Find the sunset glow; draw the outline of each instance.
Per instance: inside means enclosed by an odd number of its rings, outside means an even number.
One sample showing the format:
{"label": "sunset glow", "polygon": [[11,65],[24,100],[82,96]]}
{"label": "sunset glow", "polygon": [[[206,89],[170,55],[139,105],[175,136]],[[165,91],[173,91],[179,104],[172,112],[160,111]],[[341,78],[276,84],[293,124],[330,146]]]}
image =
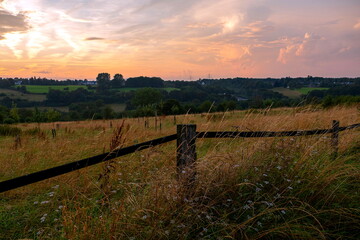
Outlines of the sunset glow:
{"label": "sunset glow", "polygon": [[328,76],[332,77],[347,76],[351,77],[360,76],[360,2],[356,0],[337,0],[299,1],[277,0],[273,1],[229,0],[170,0],[141,0],[137,1],[81,0],[66,1],[46,0],[0,0],[0,77],[28,77],[35,76],[59,79],[71,78],[94,79],[99,72],[122,73],[126,78],[136,76],[158,76],[164,79],[173,79],[194,80],[200,78],[243,77]]}

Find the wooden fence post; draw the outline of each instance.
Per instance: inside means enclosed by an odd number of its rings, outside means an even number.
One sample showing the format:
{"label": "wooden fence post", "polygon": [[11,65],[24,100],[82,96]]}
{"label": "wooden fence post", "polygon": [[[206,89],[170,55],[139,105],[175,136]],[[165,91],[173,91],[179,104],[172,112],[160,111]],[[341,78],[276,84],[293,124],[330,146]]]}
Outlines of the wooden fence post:
{"label": "wooden fence post", "polygon": [[177,172],[179,180],[183,182],[185,186],[190,187],[192,186],[195,180],[196,170],[195,171],[196,155],[196,144],[195,146],[196,138],[196,125],[193,124],[189,125],[177,125]]}
{"label": "wooden fence post", "polygon": [[336,158],[338,153],[339,135],[339,125],[340,125],[339,121],[335,120],[333,120],[332,123],[332,132],[331,141],[331,145],[333,149],[333,159],[335,159]]}

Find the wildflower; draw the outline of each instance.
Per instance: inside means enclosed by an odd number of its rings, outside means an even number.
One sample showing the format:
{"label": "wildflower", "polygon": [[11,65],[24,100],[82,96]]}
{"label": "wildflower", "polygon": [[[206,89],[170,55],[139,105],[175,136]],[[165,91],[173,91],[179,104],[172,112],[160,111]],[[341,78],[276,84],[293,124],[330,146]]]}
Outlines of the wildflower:
{"label": "wildflower", "polygon": [[145,215],[141,218],[144,220],[147,219],[147,215]]}
{"label": "wildflower", "polygon": [[44,214],[40,219],[41,223],[42,223],[46,220],[47,214]]}
{"label": "wildflower", "polygon": [[291,180],[290,179],[286,179],[287,182],[291,182]]}
{"label": "wildflower", "polygon": [[34,204],[35,205],[39,203],[38,201],[35,201]]}
{"label": "wildflower", "polygon": [[257,225],[260,227],[262,227],[262,223],[259,221],[258,220]]}
{"label": "wildflower", "polygon": [[269,181],[264,181],[265,184],[269,184]]}
{"label": "wildflower", "polygon": [[59,187],[59,185],[56,185],[51,188],[55,189],[58,189]]}
{"label": "wildflower", "polygon": [[302,182],[300,181],[299,179],[297,182],[298,184]]}
{"label": "wildflower", "polygon": [[236,168],[240,166],[241,165],[237,164],[232,167]]}
{"label": "wildflower", "polygon": [[286,211],[285,210],[281,210],[282,215],[283,214],[286,214]]}
{"label": "wildflower", "polygon": [[255,171],[258,171],[259,170],[256,166],[255,169]]}
{"label": "wildflower", "polygon": [[47,201],[43,201],[39,204],[46,204],[50,202],[51,201],[45,200]]}
{"label": "wildflower", "polygon": [[248,179],[244,179],[244,182],[248,182],[249,180]]}
{"label": "wildflower", "polygon": [[264,173],[263,176],[267,177],[268,175]]}
{"label": "wildflower", "polygon": [[65,206],[60,205],[59,204],[58,209],[61,209]]}
{"label": "wildflower", "polygon": [[287,188],[291,190],[294,189],[290,186]]}
{"label": "wildflower", "polygon": [[278,193],[273,197],[276,199],[281,197],[282,196]]}
{"label": "wildflower", "polygon": [[49,196],[52,197],[54,196],[54,192],[52,192],[48,193]]}
{"label": "wildflower", "polygon": [[246,205],[243,206],[244,211],[245,210],[248,210],[252,208],[250,206],[246,204]]}
{"label": "wildflower", "polygon": [[261,191],[261,188],[258,188],[258,187],[254,190],[257,192]]}
{"label": "wildflower", "polygon": [[276,168],[279,170],[283,169],[282,168],[279,164]]}

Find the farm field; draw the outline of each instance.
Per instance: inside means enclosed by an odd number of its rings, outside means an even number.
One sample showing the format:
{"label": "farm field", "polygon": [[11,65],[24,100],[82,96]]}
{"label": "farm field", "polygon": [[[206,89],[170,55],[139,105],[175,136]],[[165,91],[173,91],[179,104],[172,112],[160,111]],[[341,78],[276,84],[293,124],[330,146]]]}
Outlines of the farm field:
{"label": "farm field", "polygon": [[294,99],[298,98],[302,95],[299,91],[286,88],[278,87],[280,88],[273,88],[272,91],[277,92],[283,95],[292,99]]}
{"label": "farm field", "polygon": [[285,96],[294,99],[298,98],[302,95],[306,95],[307,94],[311,91],[316,90],[328,90],[328,88],[307,88],[291,89],[279,87],[277,88],[273,88],[272,91],[277,92],[284,95]]}
{"label": "farm field", "polygon": [[[109,162],[100,164],[54,178],[0,194],[0,239],[218,239],[358,239],[360,235],[360,192],[356,190],[360,188],[360,129],[340,132],[339,155],[333,160],[329,135],[302,137],[232,139],[197,139],[197,172],[196,183],[191,191],[185,189],[176,179],[176,141],[128,155]],[[22,129],[21,143],[12,136],[0,136],[1,181],[106,152],[115,146],[127,146],[176,133],[176,127],[173,116],[161,117],[162,129],[154,129],[155,118],[143,118],[11,125]],[[325,110],[312,107],[237,111],[233,112],[176,116],[176,124],[197,124],[197,131],[261,131],[305,130],[331,128],[332,120],[339,120],[342,127],[360,122],[359,106],[347,107],[337,107]],[[58,132],[54,139],[51,134],[52,127]],[[149,121],[149,128],[144,127],[145,120]]]}
{"label": "farm field", "polygon": [[327,90],[330,88],[300,88],[295,90],[297,90],[298,91],[302,94],[306,95],[307,94],[311,91],[316,90]]}
{"label": "farm field", "polygon": [[54,85],[24,85],[29,93],[43,94],[47,94],[48,93],[50,89],[59,90],[63,90],[67,87],[69,91],[73,91],[79,88],[82,88],[87,89],[87,87],[83,85],[66,85],[62,86]]}
{"label": "farm field", "polygon": [[[44,95],[38,94],[34,94],[22,93],[18,91],[9,89],[4,89],[0,88],[0,94],[2,93],[7,95],[9,98],[14,99],[22,99],[35,102],[41,102],[46,100],[46,96]],[[2,96],[1,98],[3,98]]]}

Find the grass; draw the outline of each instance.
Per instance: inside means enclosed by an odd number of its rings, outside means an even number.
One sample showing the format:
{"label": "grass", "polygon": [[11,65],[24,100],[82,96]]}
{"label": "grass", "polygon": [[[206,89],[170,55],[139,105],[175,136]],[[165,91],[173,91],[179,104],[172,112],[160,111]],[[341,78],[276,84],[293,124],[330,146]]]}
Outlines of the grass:
{"label": "grass", "polygon": [[[28,94],[22,93],[18,91],[9,89],[4,89],[0,88],[0,94],[2,93],[9,97],[9,98],[14,99],[22,99],[35,102],[41,102],[46,100],[46,96],[45,95],[35,94]],[[3,98],[5,97],[0,97]]]}
{"label": "grass", "polygon": [[305,95],[309,93],[310,91],[317,90],[327,90],[330,88],[313,88],[307,87],[296,89],[291,89],[279,87],[277,88],[273,88],[272,91],[277,92],[285,96],[293,99],[300,98],[301,95]]}
{"label": "grass", "polygon": [[[101,164],[1,194],[0,213],[0,239],[203,239],[358,239],[360,230],[360,180],[360,165],[359,160],[360,130],[353,130],[340,133],[339,156],[333,161],[328,135],[308,137],[245,139],[198,139],[196,144],[198,157],[196,183],[191,191],[184,188],[176,179],[176,143],[173,142],[125,156],[106,164]],[[121,129],[116,127],[122,125],[122,120],[73,122],[34,124],[17,124],[22,130],[21,145],[14,149],[14,137],[0,137],[1,156],[0,181],[101,153],[115,147],[115,143],[127,146],[162,136],[173,134],[176,130],[172,116],[162,118],[162,130],[155,131],[153,118],[149,118],[150,128],[144,129],[144,119],[127,119]],[[196,123],[198,131],[234,130],[234,126],[239,126],[239,131],[280,130],[297,130],[329,128],[333,119],[340,120],[341,127],[360,122],[359,109],[355,107],[340,107],[324,110],[313,108],[290,108],[194,115],[177,116],[177,123]],[[50,128],[57,128],[57,138],[52,138]]]}
{"label": "grass", "polygon": [[299,92],[304,95],[305,95],[314,90],[320,90],[324,91],[330,89],[328,88],[323,88],[317,87],[319,88],[313,88],[305,87],[303,88],[297,89],[295,90]]}
{"label": "grass", "polygon": [[50,89],[57,90],[65,90],[65,88],[68,88],[69,91],[73,91],[79,88],[82,88],[87,89],[87,87],[83,85],[66,85],[62,86],[54,85],[50,86],[42,85],[24,85],[29,93],[42,94],[46,94],[48,93]]}
{"label": "grass", "polygon": [[272,91],[277,92],[283,95],[292,99],[300,98],[301,94],[299,91],[286,88],[279,87],[277,88],[273,88]]}

